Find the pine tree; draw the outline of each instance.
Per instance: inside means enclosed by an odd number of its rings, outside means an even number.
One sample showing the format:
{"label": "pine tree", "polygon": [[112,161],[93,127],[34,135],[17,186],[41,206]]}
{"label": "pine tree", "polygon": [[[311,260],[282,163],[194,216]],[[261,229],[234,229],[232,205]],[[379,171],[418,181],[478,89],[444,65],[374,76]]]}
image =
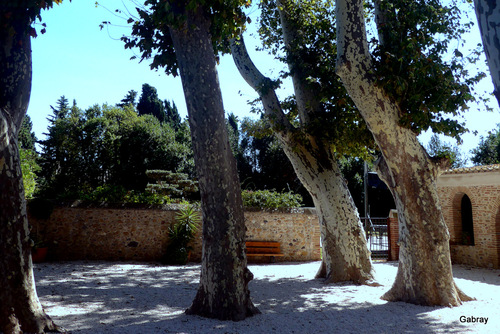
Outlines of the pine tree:
{"label": "pine tree", "polygon": [[165,121],[171,125],[176,132],[179,129],[181,125],[181,118],[179,114],[177,106],[176,106],[174,101],[171,102],[167,100],[164,101],[166,113],[166,117]]}
{"label": "pine tree", "polygon": [[165,108],[163,102],[159,99],[158,94],[156,88],[148,84],[143,84],[141,96],[137,105],[137,110],[139,115],[143,115],[150,114],[156,117],[160,122],[165,122],[166,118]]}

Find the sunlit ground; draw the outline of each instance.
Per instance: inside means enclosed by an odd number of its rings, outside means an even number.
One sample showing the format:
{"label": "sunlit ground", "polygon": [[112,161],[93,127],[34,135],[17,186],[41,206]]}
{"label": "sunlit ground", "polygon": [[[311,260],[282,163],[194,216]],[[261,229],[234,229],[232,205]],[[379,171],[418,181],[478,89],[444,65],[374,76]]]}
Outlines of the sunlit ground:
{"label": "sunlit ground", "polygon": [[[169,266],[147,263],[73,262],[35,264],[35,273],[39,298],[48,314],[60,325],[74,333],[311,333],[466,333],[496,333],[500,327],[500,270],[481,269],[454,265],[454,275],[459,288],[477,299],[455,308],[441,307],[425,307],[402,303],[388,303],[380,299],[381,295],[390,288],[396,274],[397,262],[378,262],[374,263],[376,271],[376,279],[382,286],[376,287],[341,284],[326,285],[313,278],[320,262],[296,264],[292,263],[249,266],[256,278],[249,284],[253,301],[263,314],[238,322],[226,322],[185,315],[183,311],[190,305],[196,293],[199,276],[199,265]],[[460,322],[461,318],[488,318],[488,324]]]}

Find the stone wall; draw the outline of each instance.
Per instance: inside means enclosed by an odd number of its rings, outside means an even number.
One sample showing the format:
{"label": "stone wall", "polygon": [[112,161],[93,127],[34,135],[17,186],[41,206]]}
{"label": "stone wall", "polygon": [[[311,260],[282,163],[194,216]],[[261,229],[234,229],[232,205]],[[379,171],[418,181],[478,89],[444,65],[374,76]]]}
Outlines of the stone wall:
{"label": "stone wall", "polygon": [[[94,208],[56,207],[48,220],[36,219],[30,215],[29,220],[32,227],[49,245],[49,260],[99,260],[122,261],[158,261],[164,256],[168,242],[167,227],[175,221],[176,210],[128,208]],[[298,209],[291,211],[272,212],[262,211],[246,211],[247,240],[277,241],[281,242],[283,257],[277,257],[276,261],[313,261],[320,260],[320,236],[318,218],[312,209]],[[201,261],[201,228],[193,244],[192,261]]]}

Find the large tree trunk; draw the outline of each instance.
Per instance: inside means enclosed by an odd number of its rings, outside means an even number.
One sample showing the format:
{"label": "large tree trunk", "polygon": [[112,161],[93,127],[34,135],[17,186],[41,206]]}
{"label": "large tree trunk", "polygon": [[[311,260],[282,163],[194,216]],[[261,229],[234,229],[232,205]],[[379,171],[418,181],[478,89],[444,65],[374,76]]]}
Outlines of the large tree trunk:
{"label": "large tree trunk", "polygon": [[500,3],[495,0],[474,0],[475,9],[483,44],[491,75],[494,87],[494,94],[500,106]]}
{"label": "large tree trunk", "polygon": [[224,320],[241,320],[258,312],[251,301],[247,283],[254,277],[248,269],[245,251],[245,227],[240,187],[235,160],[230,149],[221,94],[216,71],[216,62],[209,32],[209,21],[198,9],[196,12],[186,11],[187,21],[180,27],[170,29],[182,80],[189,117],[195,160],[201,195],[203,219],[203,243],[201,275],[199,289],[191,307],[187,310],[187,314],[194,314]]}
{"label": "large tree trunk", "polygon": [[424,305],[436,305],[457,306],[469,298],[458,289],[453,280],[449,246],[449,234],[442,215],[437,193],[436,182],[440,168],[427,154],[412,131],[399,125],[400,107],[389,99],[381,87],[377,86],[373,75],[371,58],[368,49],[364,20],[364,12],[361,0],[336,0],[337,19],[338,53],[337,71],[348,91],[369,127],[382,153],[378,166],[382,177],[386,182],[394,196],[398,212],[400,228],[400,260],[396,279],[391,290],[384,295],[384,299],[392,301],[402,301]]}
{"label": "large tree trunk", "polygon": [[311,138],[311,145],[302,145],[281,136],[282,145],[296,172],[299,179],[312,197],[316,208],[320,224],[322,248],[322,263],[316,278],[324,278],[326,283],[350,281],[360,284],[373,284],[373,270],[364,230],[359,217],[358,212],[335,158],[328,145],[324,143],[314,145],[314,139]]}
{"label": "large tree trunk", "polygon": [[[284,115],[277,97],[271,85],[270,79],[266,78],[260,73],[251,60],[242,40],[232,42],[232,52],[234,61],[242,76],[259,94],[263,103],[265,112],[273,124],[273,131],[279,139],[286,154],[291,162],[298,177],[313,198],[320,223],[323,258],[317,278],[325,278],[326,282],[352,281],[362,284],[371,284],[373,279],[373,270],[369,252],[367,248],[365,234],[356,207],[339,168],[330,144],[317,140],[312,135],[305,135],[293,128]],[[305,112],[303,117],[308,117]]]}
{"label": "large tree trunk", "polygon": [[[28,106],[31,86],[31,52],[30,37],[24,32],[7,25],[2,25],[0,33],[0,288],[0,331],[6,334],[19,333],[42,333],[46,331],[54,331],[58,328],[45,313],[38,299],[35,286],[31,256],[31,249],[19,154],[17,136]],[[7,14],[0,11],[0,16],[2,20]]]}

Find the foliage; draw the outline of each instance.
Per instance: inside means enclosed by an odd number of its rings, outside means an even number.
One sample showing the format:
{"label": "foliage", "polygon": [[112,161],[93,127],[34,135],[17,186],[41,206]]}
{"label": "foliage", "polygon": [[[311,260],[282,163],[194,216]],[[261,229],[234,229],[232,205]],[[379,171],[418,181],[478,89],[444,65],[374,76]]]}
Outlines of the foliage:
{"label": "foliage", "polygon": [[466,163],[466,159],[462,158],[462,155],[457,145],[453,146],[440,140],[437,134],[433,134],[431,138],[427,147],[427,151],[432,157],[437,158],[446,158],[449,162],[451,168],[457,168],[464,167]]}
{"label": "foliage", "polygon": [[35,134],[32,130],[32,123],[31,119],[29,115],[25,115],[24,119],[18,134],[18,140],[20,148],[32,151],[36,151],[35,144],[37,140]]}
{"label": "foliage", "polygon": [[29,115],[26,115],[18,134],[18,138],[19,150],[25,195],[25,198],[29,199],[32,198],[37,186],[37,178],[36,174],[40,169],[37,160],[38,157],[36,152],[35,145],[37,139],[34,132],[32,130],[32,123]]}
{"label": "foliage", "polygon": [[37,178],[36,174],[40,169],[40,168],[37,162],[37,157],[36,152],[31,150],[20,148],[19,151],[21,163],[21,167],[25,194],[25,198],[28,199],[32,198],[35,192],[37,184]]}
{"label": "foliage", "polygon": [[485,137],[481,136],[481,140],[477,147],[471,151],[472,155],[471,161],[476,165],[481,165],[500,164],[500,123],[497,129],[491,132]]}
{"label": "foliage", "polygon": [[201,219],[200,212],[193,205],[188,205],[179,211],[176,216],[176,222],[169,227],[168,230],[169,242],[164,260],[168,264],[185,264],[188,260],[188,256],[192,248],[189,244],[193,240],[200,225]]}
{"label": "foliage", "polygon": [[152,115],[157,118],[161,122],[165,122],[166,118],[165,107],[163,103],[159,98],[156,88],[153,87],[148,84],[143,84],[142,88],[142,92],[137,105],[137,110],[139,115]]}
{"label": "foliage", "polygon": [[238,131],[229,131],[231,146],[237,162],[239,176],[242,183],[242,188],[252,190],[261,189],[275,189],[279,191],[292,191],[302,196],[305,205],[309,206],[313,205],[312,200],[309,194],[298,179],[291,163],[283,150],[279,141],[273,134],[267,121],[263,119],[257,121],[246,118],[240,122],[236,117],[230,127]]}
{"label": "foliage", "polygon": [[181,126],[181,118],[179,114],[178,109],[174,101],[171,102],[167,100],[164,101],[165,109],[165,115],[166,113],[165,121],[176,131],[178,131]]}
{"label": "foliage", "polygon": [[174,198],[199,199],[198,182],[190,179],[186,173],[179,173],[163,170],[147,170],[146,175],[151,179],[157,181],[153,184],[149,183],[146,187],[147,191],[153,194],[159,194],[168,196]]}
{"label": "foliage", "polygon": [[300,195],[291,192],[286,192],[280,193],[275,191],[265,190],[251,191],[247,190],[243,190],[242,193],[243,203],[245,207],[255,207],[265,209],[292,208],[296,208],[301,206],[302,198]]}
{"label": "foliage", "polygon": [[117,106],[123,108],[127,106],[131,106],[135,108],[136,106],[136,100],[138,93],[137,91],[133,90],[129,90],[127,94],[126,95]]}
{"label": "foliage", "polygon": [[46,139],[40,142],[42,147],[40,163],[42,182],[42,194],[51,197],[75,197],[82,191],[105,185],[120,185],[129,190],[143,190],[147,183],[146,169],[159,169],[176,170],[193,176],[194,170],[190,143],[181,143],[176,140],[177,135],[168,124],[161,123],[152,115],[138,116],[130,106],[122,108],[96,105],[84,111],[77,107],[75,102],[71,109],[62,100],[58,107],[53,109],[53,116],[49,119],[50,123]]}
{"label": "foliage", "polygon": [[472,22],[463,24],[461,21],[463,14],[455,2],[444,5],[437,0],[399,0],[395,1],[379,1],[379,17],[383,17],[383,22],[378,22],[380,43],[374,39],[375,50],[373,54],[376,60],[376,72],[378,83],[401,108],[400,124],[413,130],[417,135],[430,128],[433,132],[448,135],[460,141],[460,135],[467,131],[464,124],[456,120],[456,116],[467,109],[467,103],[475,100],[471,87],[486,75],[481,72],[474,76],[469,73],[470,64],[476,62],[480,53],[478,49],[472,51],[471,56],[465,56],[460,50],[464,43],[461,36],[471,28]]}
{"label": "foliage", "polygon": [[[182,13],[186,10],[194,11],[199,10],[211,20],[210,33],[217,59],[220,52],[225,53],[229,51],[227,40],[233,36],[240,34],[246,22],[251,22],[242,10],[243,6],[249,8],[251,2],[247,0],[220,0],[207,2],[194,0],[188,1],[175,1],[147,0],[143,2],[132,0],[137,9],[137,15],[133,15],[129,10],[115,9],[115,14],[120,15],[128,24],[132,24],[132,31],[131,36],[125,36],[121,38],[126,49],[138,48],[141,55],[141,60],[151,59],[150,68],[156,70],[163,68],[167,74],[178,76],[178,67],[169,27],[178,27],[187,19]],[[101,28],[112,23],[108,21],[101,23]]]}
{"label": "foliage", "polygon": [[126,203],[143,204],[154,205],[169,204],[173,202],[168,196],[147,192],[143,192],[131,190],[128,190],[121,186],[104,185],[92,190],[80,193],[79,199],[90,202],[99,203]]}
{"label": "foliage", "polygon": [[[1,31],[12,35],[14,32],[3,28],[8,27],[15,27],[19,30],[17,32],[27,33],[33,37],[37,37],[37,32],[33,25],[37,20],[42,21],[41,16],[41,11],[52,8],[54,3],[58,4],[62,3],[62,0],[24,0],[22,1],[3,1],[0,7],[0,13],[6,13],[2,15],[2,27]],[[46,24],[42,23],[41,34],[45,33],[46,29]]]}
{"label": "foliage", "polygon": [[[317,140],[327,141],[339,155],[351,154],[357,156],[366,157],[369,149],[374,147],[372,137],[335,71],[337,53],[336,48],[335,13],[333,2],[329,0],[317,1],[288,2],[280,9],[275,1],[267,1],[260,2],[261,16],[259,31],[264,47],[281,61],[288,65],[289,71],[281,72],[281,80],[297,74],[306,82],[309,90],[314,94],[315,98],[320,104],[316,110],[298,110],[294,95],[283,101],[282,107],[294,124],[304,133],[312,135]],[[288,23],[293,26],[294,33],[293,40],[287,42],[284,37],[280,11],[286,15]],[[300,116],[306,112],[308,116]]]}

